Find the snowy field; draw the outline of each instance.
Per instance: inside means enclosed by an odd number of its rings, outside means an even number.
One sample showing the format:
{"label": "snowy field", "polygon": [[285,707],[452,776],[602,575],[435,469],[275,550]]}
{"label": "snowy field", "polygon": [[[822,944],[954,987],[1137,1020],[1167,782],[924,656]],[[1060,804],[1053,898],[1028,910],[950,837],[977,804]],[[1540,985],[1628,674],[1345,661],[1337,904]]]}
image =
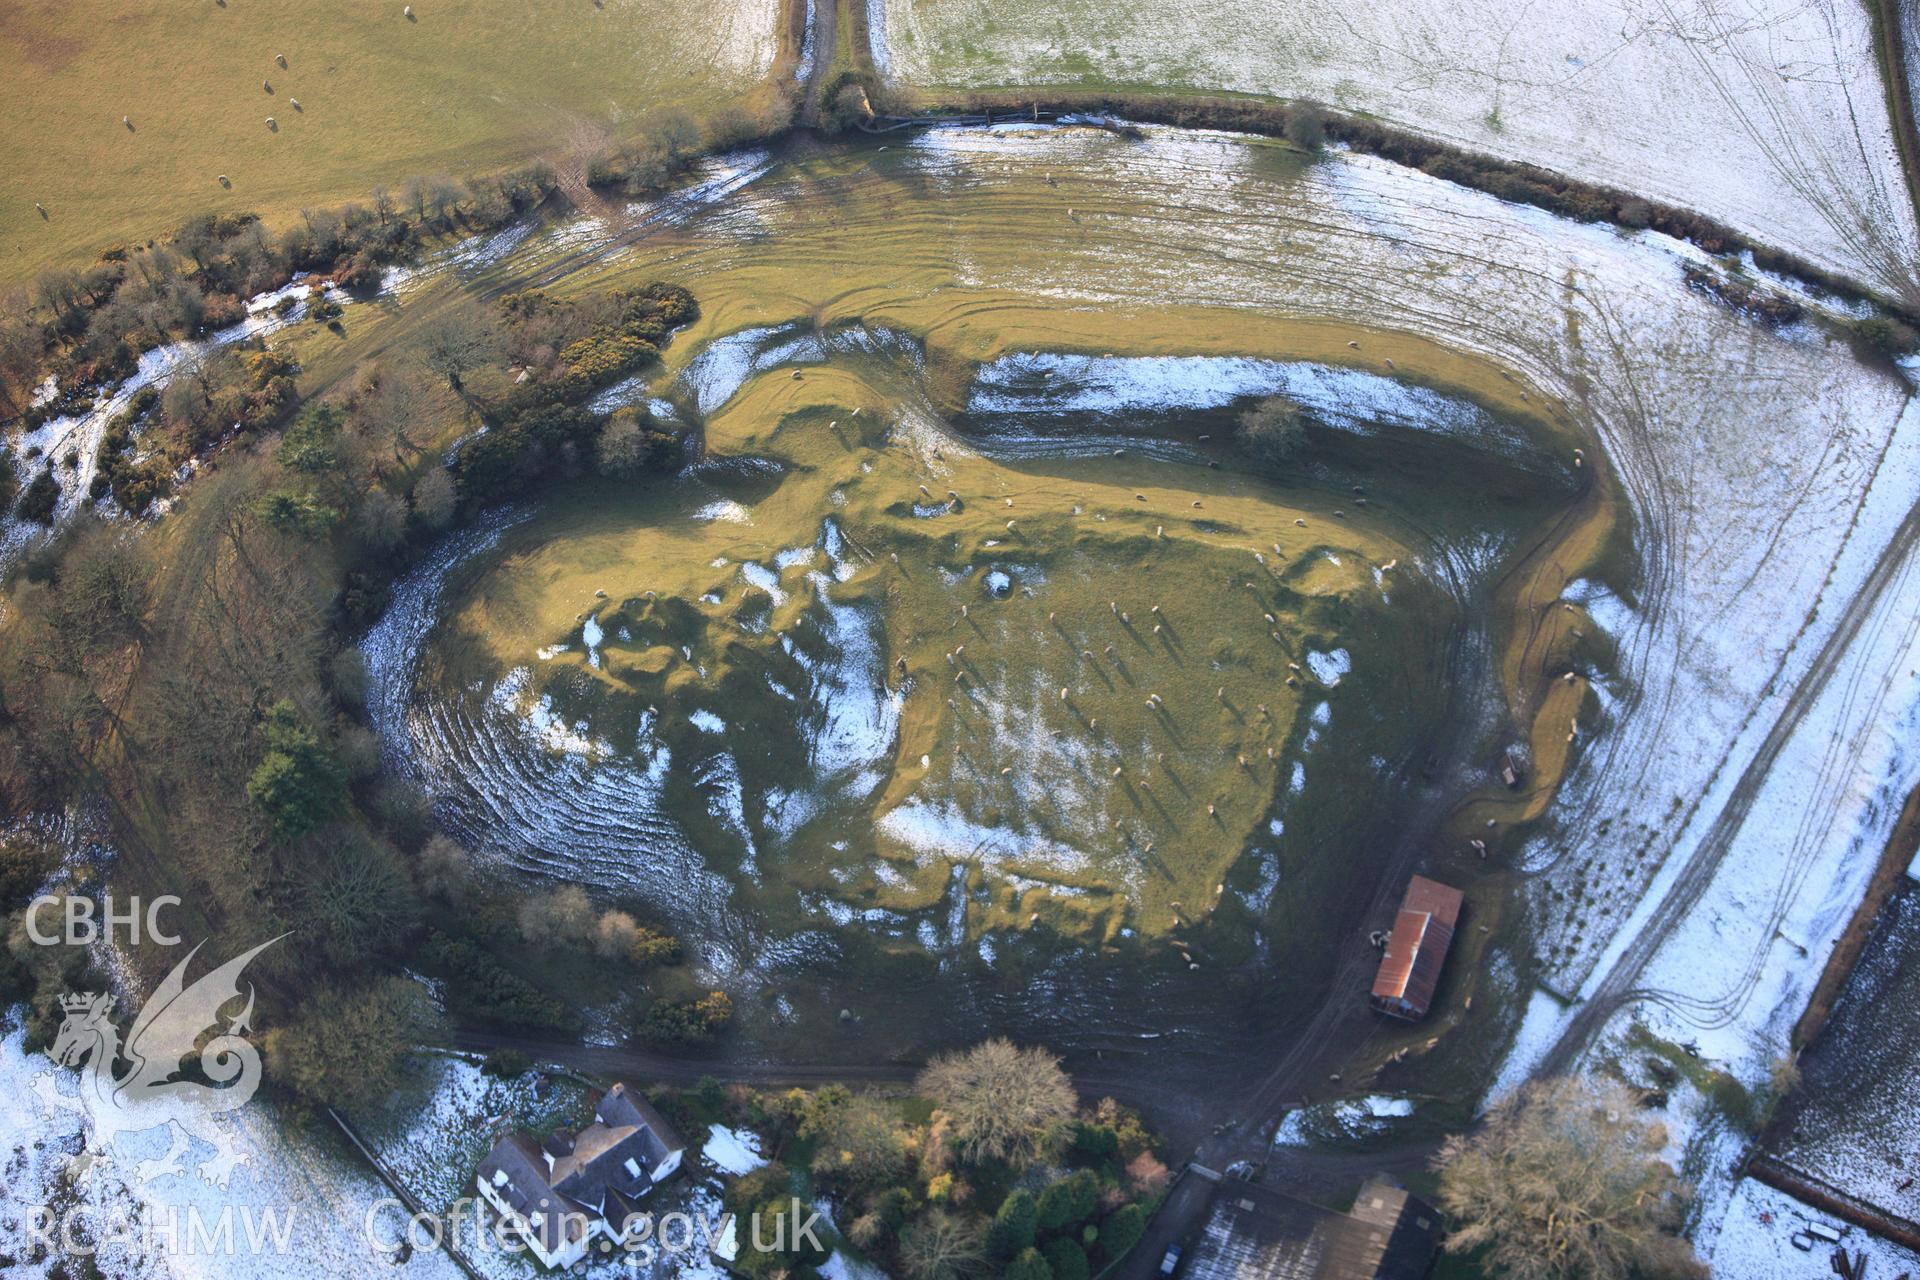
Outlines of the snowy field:
{"label": "snowy field", "polygon": [[1337,0],[1181,0],[1161,5],[1039,4],[1032,0],[885,0],[873,29],[877,63],[908,85],[983,87],[1037,85],[1218,91],[1314,99],[1499,156],[1532,163],[1706,213],[1769,243],[1910,301],[1920,296],[1914,215],[1902,183],[1864,5],[1852,0],[1588,0],[1550,6],[1529,0],[1412,0],[1361,6]]}
{"label": "snowy field", "polygon": [[[51,1072],[63,1094],[74,1090],[74,1072],[56,1071],[44,1056],[23,1052],[18,1009],[0,1015],[0,1232],[0,1252],[13,1257],[7,1276],[56,1279],[91,1260],[109,1280],[220,1280],[239,1275],[255,1280],[378,1273],[399,1280],[461,1280],[461,1272],[441,1253],[418,1250],[403,1260],[376,1256],[368,1246],[365,1222],[392,1193],[327,1131],[307,1132],[262,1097],[231,1114],[235,1146],[247,1159],[224,1190],[205,1182],[191,1169],[141,1182],[134,1170],[138,1160],[158,1158],[168,1144],[158,1131],[126,1137],[107,1161],[96,1161],[79,1174],[70,1159],[81,1153],[90,1121],[77,1112],[46,1107],[35,1094],[35,1078]],[[55,1213],[51,1254],[30,1235],[36,1206],[48,1206]]]}
{"label": "snowy field", "polygon": [[[1740,1182],[1716,1237],[1700,1250],[1718,1280],[1801,1280],[1833,1274],[1829,1261],[1837,1248],[1853,1258],[1864,1254],[1866,1265],[1861,1274],[1872,1280],[1895,1280],[1899,1276],[1920,1273],[1920,1254],[1877,1239],[1754,1179]],[[1809,1226],[1839,1234],[1841,1243],[1835,1246],[1803,1234]]]}
{"label": "snowy field", "polygon": [[1910,890],[1885,906],[1873,935],[1828,1023],[1803,1057],[1804,1088],[1789,1102],[1771,1149],[1776,1158],[1791,1169],[1908,1222],[1920,1222],[1920,1068],[1920,1012],[1913,999],[1920,977],[1920,899]]}

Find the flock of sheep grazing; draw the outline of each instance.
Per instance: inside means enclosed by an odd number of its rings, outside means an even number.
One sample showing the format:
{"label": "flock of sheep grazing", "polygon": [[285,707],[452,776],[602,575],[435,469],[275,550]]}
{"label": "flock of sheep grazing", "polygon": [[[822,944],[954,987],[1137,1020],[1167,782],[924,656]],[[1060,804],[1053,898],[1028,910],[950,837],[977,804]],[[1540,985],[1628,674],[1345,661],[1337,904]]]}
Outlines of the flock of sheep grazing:
{"label": "flock of sheep grazing", "polygon": [[[290,63],[285,53],[276,53],[274,63],[283,70],[290,70]],[[412,5],[404,5],[402,9],[402,17],[409,22],[418,22]],[[271,132],[277,133],[279,129],[277,118],[271,115],[264,118],[265,127]],[[122,115],[122,126],[130,133],[138,131],[130,115]],[[298,98],[288,98],[288,105],[297,113],[304,113],[304,107]],[[270,79],[262,79],[262,89],[265,94],[272,95],[276,92]],[[216,179],[222,187],[231,187],[231,178],[225,174],[219,174]],[[44,206],[36,202],[34,208],[44,220],[49,216]],[[225,0],[218,0],[223,8]]]}

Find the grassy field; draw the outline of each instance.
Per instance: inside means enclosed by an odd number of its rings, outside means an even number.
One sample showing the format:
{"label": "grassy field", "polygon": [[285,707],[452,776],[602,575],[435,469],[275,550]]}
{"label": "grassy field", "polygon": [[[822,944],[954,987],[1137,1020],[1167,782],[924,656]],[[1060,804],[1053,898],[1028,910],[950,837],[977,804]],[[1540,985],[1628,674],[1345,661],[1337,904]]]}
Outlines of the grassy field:
{"label": "grassy field", "polygon": [[546,6],[490,0],[420,0],[410,21],[399,3],[359,4],[330,0],[234,0],[230,3],[124,0],[78,6],[50,0],[6,0],[0,6],[0,168],[8,177],[0,205],[0,286],[22,283],[50,262],[85,260],[112,243],[155,236],[202,212],[252,210],[284,222],[300,209],[362,198],[376,185],[398,190],[411,176],[496,171],[524,161],[593,152],[651,110],[671,106],[694,115],[772,91],[767,78],[780,52],[778,0],[625,0]]}
{"label": "grassy field", "polygon": [[[1107,457],[1014,466],[888,427],[895,399],[839,368],[757,381],[713,424],[709,447],[721,455],[779,459],[789,470],[782,480],[677,484],[664,495],[557,504],[520,531],[452,617],[456,633],[485,649],[494,675],[531,665],[539,672],[520,694],[597,739],[625,743],[644,722],[691,759],[718,733],[737,756],[751,820],[763,796],[816,796],[775,881],[893,911],[925,911],[947,894],[953,864],[980,872],[968,925],[973,933],[1045,920],[1058,931],[1108,942],[1124,926],[1156,935],[1208,914],[1228,873],[1286,796],[1300,741],[1321,738],[1340,677],[1313,655],[1353,650],[1369,707],[1417,692],[1387,675],[1406,652],[1427,648],[1449,612],[1414,580],[1375,569],[1415,554],[1365,513],[1334,520],[1324,496],[1283,493],[1242,473]],[[897,709],[897,743],[843,729],[836,698],[857,704],[883,680]],[[471,666],[455,662],[447,682],[467,685]],[[837,558],[823,518],[846,538]]]}

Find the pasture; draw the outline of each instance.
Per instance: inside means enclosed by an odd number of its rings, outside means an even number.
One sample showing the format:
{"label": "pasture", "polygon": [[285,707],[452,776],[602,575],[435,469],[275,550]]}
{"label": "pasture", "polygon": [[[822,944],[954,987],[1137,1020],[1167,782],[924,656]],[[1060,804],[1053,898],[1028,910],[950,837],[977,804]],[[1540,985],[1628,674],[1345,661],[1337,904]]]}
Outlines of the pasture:
{"label": "pasture", "polygon": [[560,167],[603,148],[651,111],[671,107],[697,118],[730,103],[755,103],[773,92],[769,77],[781,52],[778,0],[610,0],[534,6],[467,0],[423,0],[411,6],[320,0],[124,0],[86,5],[10,0],[0,6],[0,117],[9,122],[0,146],[6,189],[0,200],[0,287],[25,283],[48,264],[86,261],[108,245],[161,235],[197,213],[256,211],[275,224],[388,187],[396,194],[416,175],[466,175],[543,159]]}

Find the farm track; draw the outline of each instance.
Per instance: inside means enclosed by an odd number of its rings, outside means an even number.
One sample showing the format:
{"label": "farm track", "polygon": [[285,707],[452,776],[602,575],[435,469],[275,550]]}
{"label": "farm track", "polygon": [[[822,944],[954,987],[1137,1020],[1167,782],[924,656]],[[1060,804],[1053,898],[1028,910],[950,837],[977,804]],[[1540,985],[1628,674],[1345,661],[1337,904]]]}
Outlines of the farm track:
{"label": "farm track", "polygon": [[[1920,530],[1920,505],[1909,512],[1861,586],[1848,601],[1834,629],[1822,645],[1730,793],[1729,798],[1643,928],[1540,1061],[1535,1074],[1552,1076],[1566,1073],[1615,1012],[1629,1004],[1662,995],[1636,987],[1639,977],[1661,946],[1699,902],[1752,809],[1753,803],[1785,746],[1825,690],[1836,669],[1891,587],[1906,581]],[[1758,969],[1751,966],[1740,981],[1749,989]]]}

